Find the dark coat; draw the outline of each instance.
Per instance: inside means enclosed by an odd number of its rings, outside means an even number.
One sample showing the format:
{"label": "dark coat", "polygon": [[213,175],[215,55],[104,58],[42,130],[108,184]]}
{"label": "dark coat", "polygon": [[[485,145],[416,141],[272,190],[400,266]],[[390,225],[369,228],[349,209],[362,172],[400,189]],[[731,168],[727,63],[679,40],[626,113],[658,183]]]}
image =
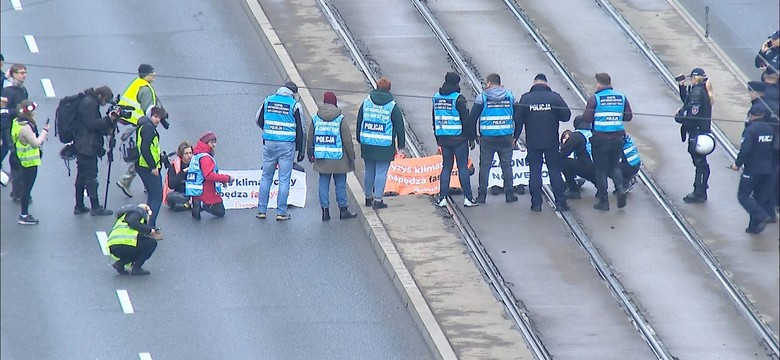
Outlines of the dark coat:
{"label": "dark coat", "polygon": [[[361,157],[366,160],[385,161],[391,161],[395,158],[396,148],[405,148],[405,128],[402,115],[397,104],[393,109],[391,115],[391,119],[393,126],[393,135],[395,145],[385,146],[376,146],[361,144]],[[371,91],[369,96],[374,103],[378,105],[384,105],[394,100],[391,93],[383,90],[376,89]],[[363,107],[362,103],[357,115],[357,121],[356,134],[358,142],[360,142],[360,136],[363,125]]]}
{"label": "dark coat", "polygon": [[757,120],[752,120],[745,124],[745,128],[743,132],[740,148],[735,164],[739,166],[745,165],[744,173],[748,174],[770,174],[774,168],[773,147],[775,132],[769,124],[765,122]]}
{"label": "dark coat", "polygon": [[77,153],[81,155],[102,157],[105,153],[104,144],[104,136],[109,135],[114,129],[114,124],[108,116],[101,117],[100,112],[100,105],[97,96],[92,88],[84,91],[85,95],[79,104],[77,109],[76,120],[79,126],[74,138],[74,145]]}
{"label": "dark coat", "polygon": [[[458,111],[462,127],[462,134],[455,136],[436,136],[437,145],[450,146],[456,146],[468,140],[475,140],[476,136],[475,125],[469,115],[469,111],[466,98],[461,93],[456,100],[456,110]],[[458,84],[444,83],[438,92],[441,95],[448,95],[461,90]],[[432,122],[435,135],[435,114],[432,110]]]}
{"label": "dark coat", "polygon": [[553,149],[558,147],[559,143],[559,123],[570,121],[571,113],[566,103],[558,93],[551,90],[549,86],[545,84],[534,84],[529,91],[520,97],[519,106],[519,117],[521,132],[523,127],[525,127],[526,133],[526,146],[530,149]]}
{"label": "dark coat", "polygon": [[[341,121],[340,128],[340,133],[342,144],[342,159],[315,159],[314,162],[314,170],[319,173],[328,174],[345,174],[355,170],[355,152],[352,137],[346,117]],[[342,110],[331,104],[324,104],[320,106],[317,114],[323,121],[328,122],[332,121],[342,114]],[[314,159],[314,152],[315,128],[313,123],[308,127],[307,146],[307,153],[309,160]]]}
{"label": "dark coat", "polygon": [[3,88],[2,95],[7,98],[7,107],[11,116],[11,118],[15,118],[17,116],[16,109],[17,105],[23,101],[28,99],[28,92],[24,86],[19,86],[14,85]]}

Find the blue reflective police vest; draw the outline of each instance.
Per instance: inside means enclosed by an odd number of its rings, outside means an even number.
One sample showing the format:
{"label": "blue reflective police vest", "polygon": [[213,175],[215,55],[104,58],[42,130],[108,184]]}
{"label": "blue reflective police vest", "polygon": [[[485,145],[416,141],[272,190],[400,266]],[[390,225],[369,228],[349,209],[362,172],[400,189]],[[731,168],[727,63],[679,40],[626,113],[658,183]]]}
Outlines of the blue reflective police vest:
{"label": "blue reflective police vest", "polygon": [[[591,158],[592,160],[592,147],[591,142],[590,140],[593,135],[591,130],[581,129],[575,129],[575,133],[576,132],[582,133],[586,140],[586,150],[588,154]],[[577,156],[576,152],[575,151],[574,155],[576,160]]]}
{"label": "blue reflective police vest", "polygon": [[605,89],[595,94],[596,104],[594,111],[594,117],[593,130],[599,132],[613,132],[624,131],[623,118],[625,106],[625,96],[622,94],[611,89]]}
{"label": "blue reflective police vest", "polygon": [[459,136],[462,132],[462,124],[459,113],[456,107],[457,98],[461,95],[458,91],[447,95],[442,95],[438,92],[433,95],[433,104],[435,135],[438,136]]}
{"label": "blue reflective police vest", "polygon": [[391,146],[392,142],[393,126],[391,116],[394,107],[396,103],[394,100],[384,105],[376,105],[368,96],[363,103],[363,112],[362,127],[360,133],[360,140],[361,144],[375,146]]}
{"label": "blue reflective police vest", "polygon": [[314,157],[317,159],[341,159],[343,155],[341,133],[340,129],[341,123],[344,117],[343,114],[331,121],[325,121],[317,115],[313,116],[312,120],[314,124]]}
{"label": "blue reflective police vest", "polygon": [[513,111],[514,99],[513,94],[508,90],[504,99],[500,100],[494,100],[488,99],[487,95],[483,93],[482,96],[483,108],[479,120],[479,129],[481,136],[492,137],[513,135],[514,131]]}
{"label": "blue reflective police vest", "polygon": [[628,163],[633,167],[639,166],[641,164],[641,160],[639,155],[638,150],[632,138],[628,134],[624,134],[624,139],[623,152]]}
{"label": "blue reflective police vest", "polygon": [[264,102],[264,116],[263,139],[269,141],[294,142],[296,137],[296,125],[294,116],[295,106],[298,101],[291,97],[274,94],[266,98]]}
{"label": "blue reflective police vest", "polygon": [[[189,165],[185,183],[185,195],[190,196],[201,196],[203,193],[203,185],[205,178],[200,165],[201,158],[207,156],[213,159],[209,153],[200,153],[195,155],[194,155]],[[218,166],[214,160],[215,165],[214,172],[219,172]],[[220,192],[219,186],[217,186],[217,192]]]}

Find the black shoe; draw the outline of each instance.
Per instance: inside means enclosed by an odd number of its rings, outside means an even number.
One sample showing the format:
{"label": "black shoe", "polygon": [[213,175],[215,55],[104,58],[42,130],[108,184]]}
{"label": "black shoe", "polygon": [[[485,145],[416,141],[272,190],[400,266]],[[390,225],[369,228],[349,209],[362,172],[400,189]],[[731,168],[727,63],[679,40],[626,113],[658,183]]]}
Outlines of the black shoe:
{"label": "black shoe", "polygon": [[575,181],[578,186],[578,187],[582,187],[586,182],[587,180],[583,178],[576,178]]}
{"label": "black shoe", "polygon": [[356,218],[357,216],[357,214],[349,211],[348,207],[340,207],[340,213],[339,215],[340,219],[349,219]]}
{"label": "black shoe", "polygon": [[778,220],[777,216],[772,216],[772,218],[771,216],[767,222],[768,223],[777,223]]}
{"label": "black shoe", "polygon": [[540,203],[539,205],[532,204],[530,208],[530,210],[536,212],[540,212],[542,211],[542,207]]}
{"label": "black shoe", "polygon": [[581,199],[581,196],[580,191],[568,190],[565,193],[566,198],[569,199]]}
{"label": "black shoe", "polygon": [[27,214],[29,215],[25,216],[20,215],[18,221],[19,224],[26,225],[37,225],[40,221],[32,216],[33,215]]}
{"label": "black shoe", "polygon": [[290,214],[279,214],[276,216],[276,220],[279,221],[284,221],[292,219]]}
{"label": "black shoe", "polygon": [[607,199],[599,199],[596,204],[593,205],[593,208],[597,210],[608,211],[609,211],[609,203]]}
{"label": "black shoe", "polygon": [[90,208],[88,208],[82,205],[83,206],[78,206],[74,207],[74,212],[73,210],[74,215],[77,215],[86,213],[90,212]]}
{"label": "black shoe", "polygon": [[112,267],[121,275],[127,275],[130,273],[126,270],[125,269],[125,264],[120,264],[119,260],[112,265]]}
{"label": "black shoe", "polygon": [[625,207],[627,203],[627,195],[624,189],[623,188],[615,190],[617,191],[617,205],[619,209],[621,209]]}
{"label": "black shoe", "polygon": [[505,199],[507,203],[515,202],[518,201],[518,197],[513,194],[507,194]]}
{"label": "black shoe", "polygon": [[562,212],[569,211],[570,209],[566,202],[559,204],[556,205],[556,211]]}
{"label": "black shoe", "polygon": [[496,186],[492,186],[491,188],[490,186],[490,191],[491,195],[499,195],[502,191],[503,189],[500,187]]}
{"label": "black shoe", "polygon": [[687,203],[703,203],[707,200],[707,196],[706,193],[696,193],[695,191],[683,197],[683,201]]}
{"label": "black shoe", "polygon": [[191,213],[192,217],[196,219],[197,220],[201,220],[201,201],[199,200],[194,200],[193,198],[192,202]]}
{"label": "black shoe", "polygon": [[477,199],[476,197],[476,202],[478,203],[482,203],[482,204],[486,203],[486,194],[478,194]]}
{"label": "black shoe", "polygon": [[748,226],[745,230],[746,233],[755,234],[760,234],[765,228],[770,219],[771,218],[768,218],[764,220],[757,223],[753,226]]}
{"label": "black shoe", "polygon": [[106,209],[102,207],[97,207],[95,208],[93,207],[90,212],[91,217],[92,216],[108,216],[113,215],[113,211],[111,210]]}
{"label": "black shoe", "polygon": [[373,204],[373,197],[366,197],[365,200],[365,206],[372,206]]}
{"label": "black shoe", "polygon": [[332,218],[330,218],[329,208],[322,207],[321,209],[322,213],[322,221],[328,221]]}
{"label": "black shoe", "polygon": [[514,187],[515,194],[516,193],[522,195],[526,193],[526,186],[521,184]]}
{"label": "black shoe", "polygon": [[374,210],[383,209],[388,207],[389,206],[382,201],[384,200],[374,200],[372,206]]}
{"label": "black shoe", "polygon": [[130,275],[134,276],[138,276],[149,275],[150,273],[151,272],[140,267],[133,267],[130,272]]}

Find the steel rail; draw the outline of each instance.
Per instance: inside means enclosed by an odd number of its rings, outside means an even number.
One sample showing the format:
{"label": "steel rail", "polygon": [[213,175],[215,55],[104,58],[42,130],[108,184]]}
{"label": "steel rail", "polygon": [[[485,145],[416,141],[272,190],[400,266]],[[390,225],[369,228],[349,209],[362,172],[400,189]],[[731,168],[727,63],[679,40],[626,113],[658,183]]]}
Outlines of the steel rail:
{"label": "steel rail", "polygon": [[[695,231],[693,227],[674,205],[668,196],[653,178],[648,170],[642,165],[639,175],[643,182],[707,265],[716,277],[728,295],[761,339],[765,347],[776,357],[780,356],[778,349],[778,338],[766,322],[762,320],[758,312],[750,301],[731,279],[703,240]],[[576,81],[541,35],[539,31],[514,1],[510,0],[502,0],[531,35],[559,72],[576,92],[582,102],[587,103],[586,91],[584,86]],[[607,1],[603,0],[596,0],[620,26],[623,31],[634,41],[634,45],[643,53],[666,81],[672,87],[677,91],[676,82],[669,71]],[[732,145],[719,129],[715,128],[721,134],[716,136],[732,159],[736,158],[736,151]]]}
{"label": "steel rail", "polygon": [[[586,251],[594,267],[606,283],[613,295],[618,301],[634,327],[638,330],[658,359],[670,360],[674,358],[647,320],[641,314],[636,301],[629,296],[630,292],[626,290],[616,275],[585,232],[581,227],[572,213],[568,212],[558,212],[558,216],[561,218],[582,248]],[[481,90],[481,83],[468,66],[460,53],[454,45],[444,29],[438,22],[427,7],[419,0],[410,0],[415,6],[436,35],[438,39],[453,60],[459,71],[466,76],[475,94],[479,94]],[[470,229],[467,220],[458,207],[448,199],[448,208],[463,230]],[[550,186],[544,186],[544,191],[548,202],[554,206],[554,198]],[[545,44],[535,31],[529,31],[537,43],[544,48]],[[567,73],[561,62],[553,57],[553,65],[560,71]],[[504,301],[506,306],[511,312],[512,306]],[[576,85],[571,79],[567,79],[571,85]],[[474,235],[474,240],[478,242],[478,238]]]}

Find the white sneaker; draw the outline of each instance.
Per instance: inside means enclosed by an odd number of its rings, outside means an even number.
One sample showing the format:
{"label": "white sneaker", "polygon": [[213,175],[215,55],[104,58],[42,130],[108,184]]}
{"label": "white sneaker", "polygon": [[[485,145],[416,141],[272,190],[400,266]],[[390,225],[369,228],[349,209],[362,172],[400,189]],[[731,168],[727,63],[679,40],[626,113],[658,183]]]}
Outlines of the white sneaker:
{"label": "white sneaker", "polygon": [[464,207],[475,207],[479,206],[479,203],[476,201],[468,198],[464,198],[464,204],[463,202]]}
{"label": "white sneaker", "polygon": [[436,206],[441,207],[446,207],[447,201],[446,202],[446,197],[439,197],[437,201],[436,202]]}

